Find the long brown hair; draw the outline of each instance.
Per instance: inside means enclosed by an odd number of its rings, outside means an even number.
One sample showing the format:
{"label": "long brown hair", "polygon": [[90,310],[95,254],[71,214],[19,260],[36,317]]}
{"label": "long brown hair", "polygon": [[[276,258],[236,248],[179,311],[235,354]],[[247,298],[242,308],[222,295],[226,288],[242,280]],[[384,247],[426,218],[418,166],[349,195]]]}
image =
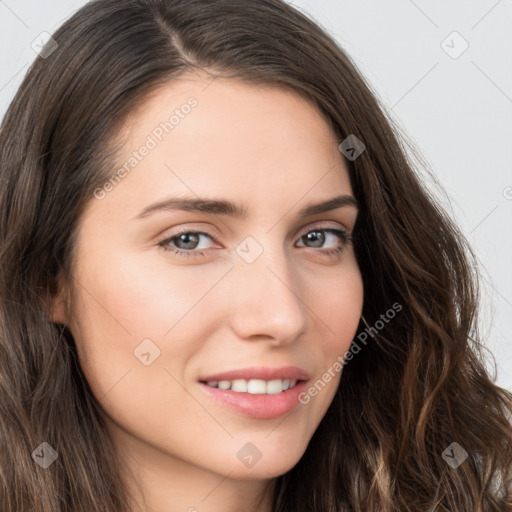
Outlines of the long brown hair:
{"label": "long brown hair", "polygon": [[[0,511],[88,511],[129,512],[129,501],[120,479],[114,451],[100,415],[100,409],[81,370],[69,328],[49,322],[48,297],[54,294],[59,270],[71,282],[75,236],[79,219],[95,190],[113,174],[114,137],[124,119],[150,92],[193,68],[255,84],[285,87],[314,103],[341,141],[354,134],[366,147],[356,159],[347,158],[352,187],[360,208],[353,241],[364,284],[364,306],[353,358],[345,365],[339,389],[300,461],[288,472],[275,479],[274,512],[512,511],[512,394],[496,385],[484,366],[484,347],[477,330],[479,291],[475,257],[460,231],[420,179],[404,138],[380,105],[375,94],[337,43],[306,15],[280,0],[95,0],[76,12],[53,36],[56,43],[35,60],[5,115],[0,134]],[[29,456],[44,441],[59,452],[57,460],[45,470]],[[466,453],[468,458],[455,468],[447,462],[446,453]],[[385,323],[382,316],[397,302],[402,309]]]}

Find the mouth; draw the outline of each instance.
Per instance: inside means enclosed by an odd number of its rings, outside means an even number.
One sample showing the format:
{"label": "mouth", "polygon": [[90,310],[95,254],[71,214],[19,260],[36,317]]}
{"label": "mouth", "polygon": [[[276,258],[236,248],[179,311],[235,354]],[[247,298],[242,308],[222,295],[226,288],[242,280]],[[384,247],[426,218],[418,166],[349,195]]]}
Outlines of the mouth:
{"label": "mouth", "polygon": [[271,380],[255,379],[233,379],[235,380],[205,381],[201,381],[199,382],[209,387],[227,391],[231,391],[237,393],[247,393],[256,395],[271,394],[279,394],[293,388],[300,382],[305,382],[304,380],[290,379],[275,379]]}
{"label": "mouth", "polygon": [[300,405],[305,405],[298,399],[305,391],[309,381],[305,380],[277,379],[269,381],[258,379],[236,379],[232,381],[199,381],[201,391],[216,405],[243,416],[255,419],[274,419],[290,413]]}

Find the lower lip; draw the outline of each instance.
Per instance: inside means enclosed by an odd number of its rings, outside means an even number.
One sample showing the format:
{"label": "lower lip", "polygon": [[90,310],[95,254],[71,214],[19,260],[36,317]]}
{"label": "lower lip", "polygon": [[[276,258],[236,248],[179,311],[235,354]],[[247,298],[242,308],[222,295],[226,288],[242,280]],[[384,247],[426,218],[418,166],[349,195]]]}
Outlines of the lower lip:
{"label": "lower lip", "polygon": [[229,390],[223,390],[218,388],[214,388],[200,382],[201,389],[210,396],[228,408],[249,417],[257,419],[268,419],[277,418],[290,412],[300,403],[298,398],[299,394],[305,390],[307,386],[307,381],[299,381],[294,387],[285,391],[275,394],[254,394],[243,392],[236,392]]}

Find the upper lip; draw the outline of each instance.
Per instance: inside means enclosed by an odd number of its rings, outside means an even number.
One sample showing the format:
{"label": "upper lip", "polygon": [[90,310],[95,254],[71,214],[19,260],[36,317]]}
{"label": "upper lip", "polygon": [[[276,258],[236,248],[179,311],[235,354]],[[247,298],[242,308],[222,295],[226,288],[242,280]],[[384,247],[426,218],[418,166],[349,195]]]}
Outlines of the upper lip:
{"label": "upper lip", "polygon": [[238,369],[210,375],[199,379],[201,381],[220,381],[224,380],[231,381],[237,379],[242,379],[249,380],[253,379],[268,380],[286,379],[295,380],[307,380],[310,378],[308,372],[305,370],[296,366],[269,367],[257,366],[242,369]]}

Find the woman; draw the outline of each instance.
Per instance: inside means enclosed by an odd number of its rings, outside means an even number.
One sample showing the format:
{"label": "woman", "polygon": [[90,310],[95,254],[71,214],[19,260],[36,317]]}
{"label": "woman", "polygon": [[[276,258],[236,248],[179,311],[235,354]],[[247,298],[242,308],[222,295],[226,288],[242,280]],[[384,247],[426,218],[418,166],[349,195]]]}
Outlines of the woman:
{"label": "woman", "polygon": [[512,395],[494,384],[484,366],[476,319],[478,291],[473,255],[460,232],[419,181],[392,125],[348,57],[325,32],[297,10],[279,0],[101,0],[88,3],[61,27],[33,65],[8,110],[0,132],[1,191],[0,510],[5,511],[307,511],[512,511]]}

